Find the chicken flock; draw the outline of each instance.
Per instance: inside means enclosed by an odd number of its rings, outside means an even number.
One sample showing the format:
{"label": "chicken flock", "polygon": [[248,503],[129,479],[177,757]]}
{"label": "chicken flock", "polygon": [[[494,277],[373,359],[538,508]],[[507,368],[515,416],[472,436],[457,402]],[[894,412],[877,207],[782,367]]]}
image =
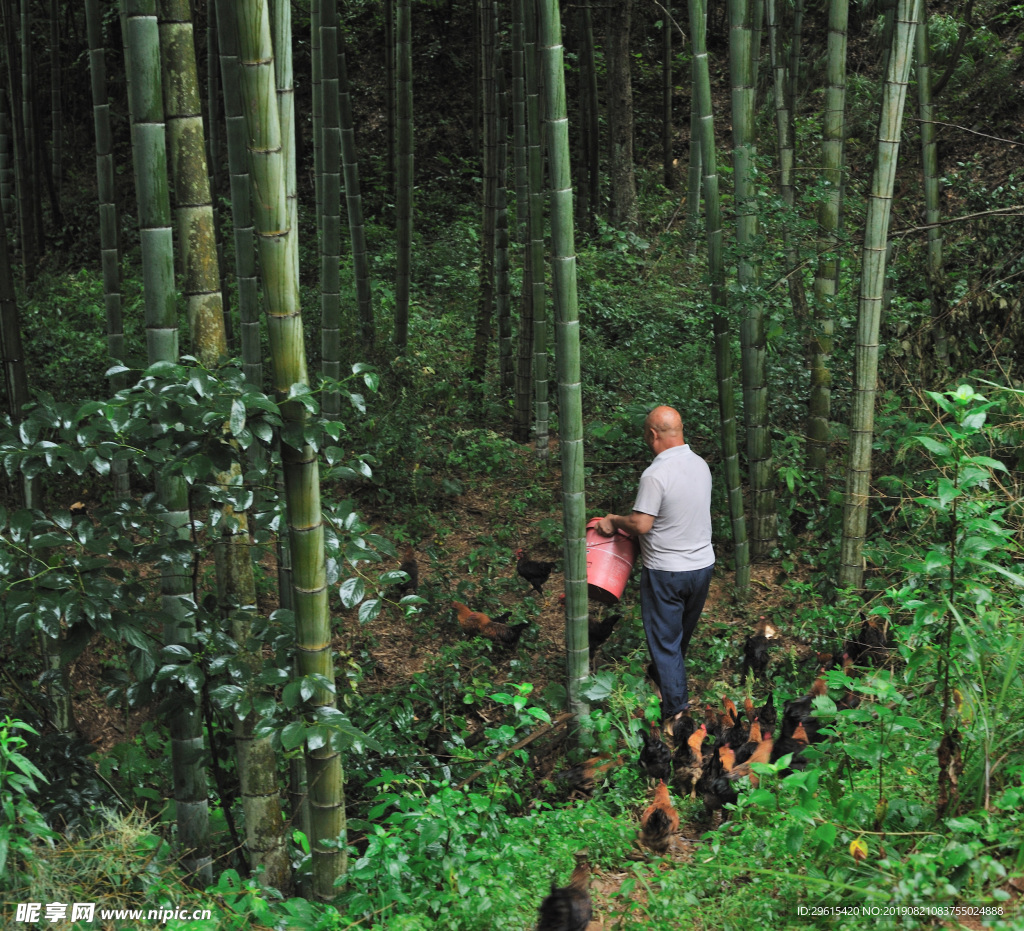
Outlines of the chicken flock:
{"label": "chicken flock", "polygon": [[[754,704],[749,687],[741,712],[730,698],[724,696],[718,709],[706,703],[700,722],[689,711],[667,723],[663,730],[653,726],[640,731],[641,745],[636,762],[642,774],[654,785],[652,802],[641,812],[638,844],[659,856],[666,854],[679,827],[679,817],[671,797],[702,799],[705,818],[728,817],[727,805],[736,804],[745,779],[756,789],[760,777],[753,764],[773,764],[790,757],[780,775],[806,767],[805,748],[826,738],[814,713],[816,697],[828,695],[826,672],[840,665],[849,678],[856,659],[863,663],[882,661],[889,653],[884,628],[873,618],[865,618],[859,637],[845,643],[841,661],[828,654],[818,654],[819,672],[807,693],[784,703],[780,723],[772,689],[759,707]],[[584,884],[582,870],[590,867],[579,858],[569,886],[552,890],[539,909],[538,931],[585,931],[592,913],[588,887]],[[555,777],[575,794],[590,794],[603,774],[626,763],[626,753],[596,755]],[[835,703],[839,710],[856,707],[861,699],[851,688]],[[574,901],[576,924],[564,917],[571,914],[553,902]],[[766,636],[765,625],[759,625],[749,640]],[[760,664],[760,658],[749,666],[752,673]]]}
{"label": "chicken flock", "polygon": [[[789,760],[781,775],[806,766],[803,750],[825,738],[814,714],[814,699],[827,694],[826,671],[840,665],[849,677],[855,664],[882,664],[888,659],[889,648],[886,629],[876,618],[863,616],[859,636],[844,643],[841,661],[828,653],[818,653],[819,672],[807,694],[784,702],[777,738],[774,733],[779,722],[772,689],[759,707],[754,704],[750,688],[754,679],[766,679],[771,641],[780,637],[776,626],[762,617],[744,643],[741,678],[749,684],[742,712],[729,697],[723,697],[719,709],[707,703],[700,722],[688,711],[668,722],[662,730],[654,726],[640,731],[641,745],[636,764],[653,788],[653,798],[641,814],[638,843],[658,856],[666,854],[681,823],[671,795],[703,800],[705,818],[727,817],[725,806],[735,804],[744,779],[755,789],[760,781],[754,764],[774,764],[787,755]],[[569,884],[560,888],[554,883],[539,907],[536,931],[585,931],[594,914],[589,892],[591,869],[585,852],[578,853]],[[510,610],[494,619],[454,599],[451,603],[461,630],[472,636],[482,636],[503,647],[514,647],[531,622],[509,624]],[[598,754],[552,778],[568,787],[572,796],[589,795],[606,773],[627,763],[627,752]],[[529,559],[522,548],[515,552],[518,574],[540,595],[556,564]],[[589,623],[590,657],[610,635],[622,614],[613,608]],[[407,546],[400,568],[407,578],[399,587],[402,593],[415,592],[420,578],[413,548]],[[850,689],[836,704],[839,709],[857,707],[859,695]]]}

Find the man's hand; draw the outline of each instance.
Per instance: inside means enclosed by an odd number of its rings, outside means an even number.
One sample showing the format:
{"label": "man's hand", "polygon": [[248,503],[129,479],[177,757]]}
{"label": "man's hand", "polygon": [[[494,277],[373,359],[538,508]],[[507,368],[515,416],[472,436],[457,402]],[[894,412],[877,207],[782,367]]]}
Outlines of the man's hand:
{"label": "man's hand", "polygon": [[609,537],[615,534],[615,527],[613,523],[613,518],[617,515],[608,514],[599,521],[595,526],[595,528],[600,535]]}

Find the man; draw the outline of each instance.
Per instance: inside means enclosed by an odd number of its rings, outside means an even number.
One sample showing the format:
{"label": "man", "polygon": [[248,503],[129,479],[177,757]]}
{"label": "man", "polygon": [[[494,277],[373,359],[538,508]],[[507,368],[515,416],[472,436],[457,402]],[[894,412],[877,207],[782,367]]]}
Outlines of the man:
{"label": "man", "polygon": [[605,537],[620,529],[638,538],[642,555],[641,604],[644,627],[652,662],[650,672],[661,693],[663,723],[677,717],[689,709],[685,655],[705,604],[715,560],[711,539],[711,474],[707,463],[684,443],[682,420],[677,410],[662,405],[649,412],[644,425],[644,438],[655,456],[651,464],[643,473],[631,515],[607,514],[595,527]]}

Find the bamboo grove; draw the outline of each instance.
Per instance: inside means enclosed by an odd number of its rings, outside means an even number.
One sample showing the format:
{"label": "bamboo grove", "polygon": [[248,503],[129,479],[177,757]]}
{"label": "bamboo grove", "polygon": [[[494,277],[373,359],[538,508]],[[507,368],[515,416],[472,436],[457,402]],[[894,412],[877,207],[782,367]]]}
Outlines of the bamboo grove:
{"label": "bamboo grove", "polygon": [[[345,421],[347,371],[376,379],[367,362],[400,376],[416,346],[423,310],[416,303],[418,193],[424,153],[417,150],[417,114],[444,108],[417,96],[417,24],[441,15],[443,4],[423,0],[343,5],[334,0],[131,0],[52,4],[46,10],[25,0],[1,0],[4,64],[0,97],[0,333],[8,414],[16,425],[34,386],[23,362],[17,293],[29,290],[47,251],[59,252],[71,178],[68,117],[72,60],[87,61],[92,125],[75,131],[95,152],[95,262],[101,269],[111,394],[129,390],[124,316],[141,312],[123,303],[122,225],[129,222],[138,241],[147,364],[156,373],[191,359],[209,371],[235,356],[246,383],[274,398],[281,415],[265,451],[234,447],[207,483],[229,497],[255,466],[279,468],[281,603],[294,614],[294,672],[304,699],[292,709],[306,736],[288,804],[281,798],[273,740],[240,705],[231,722],[242,787],[247,855],[278,889],[290,887],[284,824],[307,825],[314,866],[311,894],[328,900],[346,869],[344,745],[331,643],[331,577],[321,490],[324,424]],[[449,4],[472,35],[469,113],[450,114],[464,129],[461,152],[479,179],[479,284],[468,367],[477,397],[496,394],[509,411],[503,430],[561,465],[566,593],[566,684],[570,711],[586,710],[580,687],[588,672],[581,343],[587,338],[577,290],[576,237],[636,226],[638,217],[632,59],[639,5],[633,0],[559,8],[558,0],[463,0]],[[703,229],[708,340],[714,347],[722,465],[737,589],[748,589],[751,562],[771,555],[776,539],[769,372],[759,262],[763,158],[777,165],[781,199],[799,210],[795,120],[812,98],[801,85],[802,4],[791,9],[775,0],[729,0],[726,21],[717,25],[731,89],[728,111],[713,108],[706,4],[658,3],[662,38],[661,168],[666,185],[677,184],[672,141],[686,138],[689,158],[685,210],[691,230]],[[934,305],[935,366],[948,365],[941,290],[942,252],[927,29],[921,3],[899,0],[891,17],[861,264],[850,452],[839,585],[862,586],[882,302],[891,211],[907,94],[916,61]],[[806,331],[810,385],[806,404],[807,468],[821,469],[833,435],[830,369],[836,295],[851,284],[837,257],[843,224],[847,0],[829,0],[823,108],[819,174],[827,183],[815,206],[816,256],[811,262],[785,241],[792,320]],[[199,885],[214,881],[200,694],[179,683],[167,715],[172,741],[177,829],[185,867]],[[239,645],[250,641],[256,602],[245,500],[219,503],[216,582],[223,623]],[[188,562],[168,558],[161,568],[162,647],[186,658],[198,649],[195,592]],[[362,78],[375,69],[384,84],[383,149],[372,163],[360,149],[363,88],[349,78],[355,58]],[[187,541],[192,523],[183,475],[158,472],[152,478],[167,541]],[[387,192],[372,201],[395,239],[395,275],[379,281],[366,229],[366,179]],[[320,307],[320,332],[304,332],[303,291],[311,279]],[[112,495],[128,501],[130,463],[122,457],[111,463]],[[26,508],[45,508],[45,490],[26,473],[18,486]],[[377,48],[353,47],[351,31],[371,17]],[[319,372],[306,365],[310,336],[321,347]],[[226,436],[243,432],[233,413],[215,427]],[[258,650],[242,650],[238,661],[258,674]],[[761,106],[771,106],[775,135],[762,129]],[[329,380],[318,409],[311,399],[322,377]],[[735,242],[737,260],[726,261],[725,240]],[[732,124],[728,141],[715,125]]]}

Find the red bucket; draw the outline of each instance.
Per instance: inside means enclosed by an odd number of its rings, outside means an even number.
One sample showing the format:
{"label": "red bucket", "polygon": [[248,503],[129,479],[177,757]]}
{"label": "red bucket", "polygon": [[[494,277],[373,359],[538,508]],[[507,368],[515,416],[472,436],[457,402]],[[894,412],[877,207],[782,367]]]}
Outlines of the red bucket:
{"label": "red bucket", "polygon": [[586,538],[588,593],[590,598],[608,605],[617,604],[623,593],[637,556],[637,544],[633,537],[619,529],[610,537],[601,536],[595,528],[602,518],[595,518],[587,523]]}

